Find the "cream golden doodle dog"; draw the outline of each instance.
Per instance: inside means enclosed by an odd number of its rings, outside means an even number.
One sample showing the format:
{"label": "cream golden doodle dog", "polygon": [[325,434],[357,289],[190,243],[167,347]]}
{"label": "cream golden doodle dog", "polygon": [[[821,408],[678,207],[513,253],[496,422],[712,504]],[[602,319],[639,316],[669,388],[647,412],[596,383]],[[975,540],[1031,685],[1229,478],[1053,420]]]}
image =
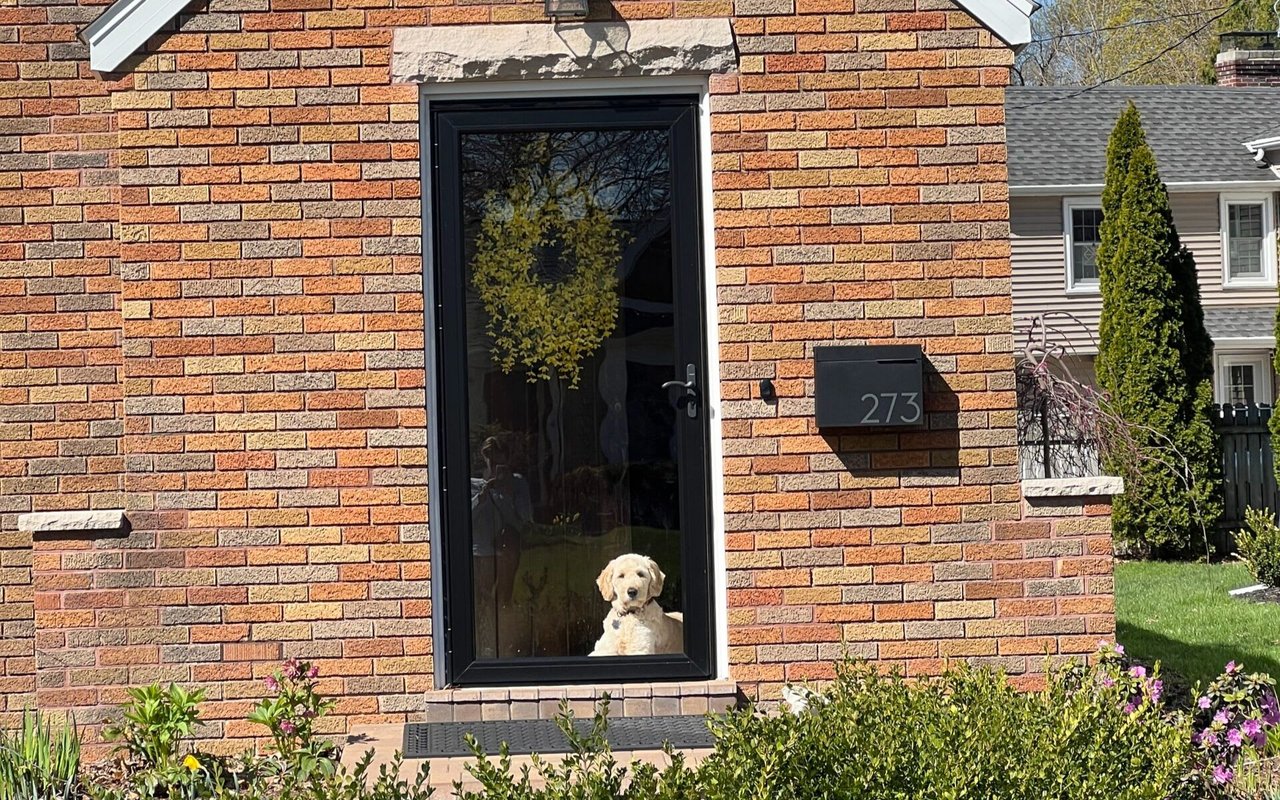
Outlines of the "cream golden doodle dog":
{"label": "cream golden doodle dog", "polygon": [[613,559],[598,576],[597,584],[604,599],[612,604],[612,609],[603,622],[603,632],[590,656],[676,654],[683,652],[683,614],[676,612],[665,613],[656,601],[663,588],[665,576],[653,559],[638,554],[626,554]]}

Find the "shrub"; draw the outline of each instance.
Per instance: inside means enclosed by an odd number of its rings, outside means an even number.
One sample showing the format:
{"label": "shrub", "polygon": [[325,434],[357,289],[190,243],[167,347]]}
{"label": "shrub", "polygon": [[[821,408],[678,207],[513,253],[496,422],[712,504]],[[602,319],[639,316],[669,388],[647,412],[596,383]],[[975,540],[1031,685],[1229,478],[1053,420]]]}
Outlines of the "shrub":
{"label": "shrub", "polygon": [[1255,578],[1261,583],[1271,586],[1280,586],[1280,529],[1272,512],[1262,509],[1249,508],[1246,512],[1246,529],[1239,531],[1236,536],[1236,545],[1238,552],[1248,565]]}
{"label": "shrub", "polygon": [[[598,798],[612,800],[692,800],[697,799],[695,774],[685,765],[683,756],[668,750],[669,765],[663,771],[647,764],[620,765],[611,751],[606,738],[609,700],[607,694],[597,706],[591,729],[585,735],[576,730],[566,704],[562,702],[557,722],[568,743],[570,752],[556,763],[534,756],[532,769],[525,768],[517,777],[512,771],[510,755],[504,746],[495,759],[489,760],[473,738],[467,739],[475,759],[466,769],[481,786],[480,792],[465,790],[458,784],[455,788],[457,800],[495,800],[500,797],[515,800],[549,800]],[[536,774],[540,779],[541,786],[535,786],[532,777]]]}
{"label": "shrub", "polygon": [[20,728],[10,734],[0,729],[0,800],[73,800],[79,796],[80,738],[73,719],[63,726],[56,728],[37,713],[24,711]]}
{"label": "shrub", "polygon": [[205,690],[188,691],[172,683],[166,689],[158,685],[129,689],[130,702],[124,707],[123,722],[104,729],[104,739],[120,743],[116,751],[134,760],[140,769],[132,781],[144,797],[157,796],[195,796],[191,785],[201,778],[200,772],[207,769],[195,755],[187,753],[185,758],[181,757],[199,719],[198,705],[204,698]]}
{"label": "shrub", "polygon": [[1096,800],[1166,800],[1188,790],[1192,769],[1187,721],[1165,718],[1160,709],[1158,676],[1122,672],[1115,661],[1105,661],[1096,668],[1053,675],[1042,692],[1020,693],[1004,676],[981,668],[955,667],[936,680],[910,682],[897,673],[882,675],[869,666],[843,666],[836,681],[809,702],[806,713],[768,716],[748,711],[734,714],[715,724],[716,750],[699,768],[699,781],[707,800],[801,800],[842,797],[866,800],[954,798]]}
{"label": "shrub", "polygon": [[338,750],[332,743],[315,737],[314,724],[334,707],[336,701],[323,698],[317,691],[318,668],[309,663],[291,659],[283,663],[282,669],[265,679],[266,686],[273,695],[260,701],[247,719],[268,728],[278,761],[267,765],[297,784],[304,784],[315,775],[333,775]]}
{"label": "shrub", "polygon": [[1104,469],[1126,479],[1126,492],[1114,500],[1113,525],[1117,538],[1144,554],[1181,555],[1213,526],[1221,514],[1219,445],[1208,415],[1212,407],[1212,342],[1205,329],[1193,257],[1180,241],[1173,223],[1166,189],[1159,179],[1154,153],[1147,144],[1137,109],[1131,103],[1117,122],[1109,142],[1098,263],[1102,307],[1096,372],[1110,412],[1122,418],[1134,433],[1134,451],[1104,450]]}

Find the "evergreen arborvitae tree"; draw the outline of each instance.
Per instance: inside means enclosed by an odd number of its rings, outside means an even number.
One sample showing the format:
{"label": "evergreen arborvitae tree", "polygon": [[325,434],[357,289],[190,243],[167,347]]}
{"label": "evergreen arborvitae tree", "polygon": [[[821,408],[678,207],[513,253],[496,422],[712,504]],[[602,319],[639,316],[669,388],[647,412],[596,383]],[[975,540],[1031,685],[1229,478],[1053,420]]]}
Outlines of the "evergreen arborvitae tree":
{"label": "evergreen arborvitae tree", "polygon": [[1155,555],[1184,554],[1220,517],[1221,464],[1218,443],[1210,417],[1212,406],[1212,343],[1205,329],[1193,256],[1182,246],[1173,222],[1166,188],[1160,180],[1154,154],[1146,142],[1138,112],[1131,104],[1117,122],[1108,150],[1103,226],[1098,256],[1102,311],[1097,372],[1099,384],[1109,398],[1109,410],[1121,416],[1139,450],[1136,454],[1106,449],[1105,468],[1129,478],[1125,493],[1113,505],[1113,525],[1117,537]]}

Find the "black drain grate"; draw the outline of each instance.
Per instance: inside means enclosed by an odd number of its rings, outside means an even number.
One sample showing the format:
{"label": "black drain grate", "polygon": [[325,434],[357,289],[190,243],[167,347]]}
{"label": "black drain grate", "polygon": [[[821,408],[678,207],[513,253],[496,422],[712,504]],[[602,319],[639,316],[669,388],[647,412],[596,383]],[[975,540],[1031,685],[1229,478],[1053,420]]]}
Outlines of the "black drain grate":
{"label": "black drain grate", "polygon": [[[497,754],[503,741],[507,743],[511,754],[553,754],[570,752],[566,739],[554,720],[412,723],[405,726],[403,751],[406,759],[470,756],[464,737],[469,733],[476,737],[485,754]],[[608,723],[607,736],[611,748],[616,751],[657,750],[667,743],[678,749],[705,748],[713,746],[713,739],[704,716],[664,716],[611,719]],[[574,720],[575,728],[584,733],[591,731],[591,720]]]}

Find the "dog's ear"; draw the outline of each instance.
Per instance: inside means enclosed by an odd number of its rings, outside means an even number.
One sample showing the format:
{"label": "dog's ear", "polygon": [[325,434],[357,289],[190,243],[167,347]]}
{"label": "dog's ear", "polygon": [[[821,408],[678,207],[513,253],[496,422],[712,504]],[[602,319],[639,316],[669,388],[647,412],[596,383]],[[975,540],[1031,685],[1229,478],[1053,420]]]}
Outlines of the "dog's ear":
{"label": "dog's ear", "polygon": [[665,575],[662,571],[657,563],[651,558],[646,557],[648,568],[652,576],[650,587],[650,598],[656,598],[661,594],[665,581]]}
{"label": "dog's ear", "polygon": [[606,565],[597,578],[597,586],[604,600],[608,602],[613,602],[616,598],[616,593],[614,592],[612,579],[613,567],[612,561]]}

